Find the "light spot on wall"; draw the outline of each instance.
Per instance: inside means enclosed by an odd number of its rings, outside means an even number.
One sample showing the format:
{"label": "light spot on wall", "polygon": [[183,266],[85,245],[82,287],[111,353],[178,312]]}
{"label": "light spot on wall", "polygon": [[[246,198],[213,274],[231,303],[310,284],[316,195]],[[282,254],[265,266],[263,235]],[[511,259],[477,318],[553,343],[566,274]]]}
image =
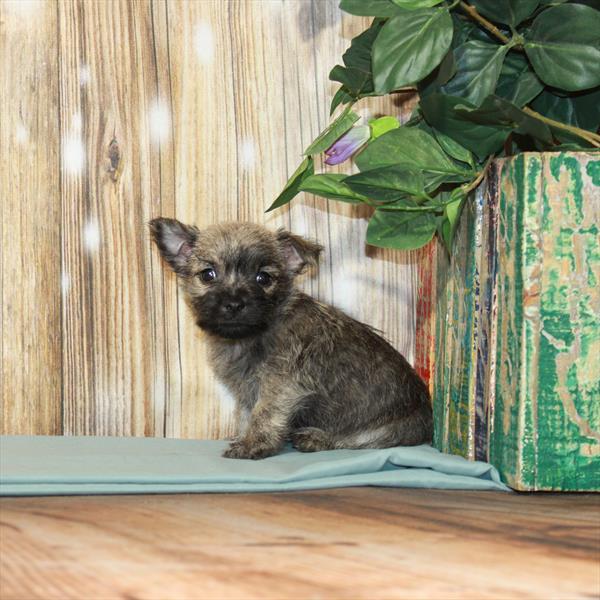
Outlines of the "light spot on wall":
{"label": "light spot on wall", "polygon": [[358,265],[344,264],[342,268],[337,268],[333,280],[333,297],[332,302],[339,308],[355,318],[361,317],[358,299],[360,293],[359,282],[354,270],[362,268]]}
{"label": "light spot on wall", "polygon": [[210,64],[213,62],[214,54],[214,37],[212,29],[209,23],[202,21],[196,25],[194,32],[194,48],[200,62],[204,64]]}
{"label": "light spot on wall", "polygon": [[46,8],[39,0],[4,0],[2,3],[2,8],[8,11],[8,10],[19,13],[23,15],[27,14],[28,16],[39,12],[40,7]]}
{"label": "light spot on wall", "polygon": [[240,146],[240,154],[239,159],[240,165],[244,170],[248,170],[254,166],[256,159],[256,154],[254,141],[250,138],[246,138],[248,139],[243,140]]}
{"label": "light spot on wall", "polygon": [[63,272],[61,278],[61,291],[64,297],[64,295],[66,295],[70,288],[71,282],[70,277],[68,273]]}
{"label": "light spot on wall", "polygon": [[305,215],[306,211],[306,207],[299,202],[297,200],[296,202],[292,202],[290,211],[291,213],[292,232],[302,236],[315,237],[314,232],[312,236]]}
{"label": "light spot on wall", "polygon": [[83,119],[80,112],[77,112],[72,115],[69,133],[62,139],[62,164],[63,168],[67,173],[78,174],[83,170],[85,161],[85,150],[81,134],[83,126]]}
{"label": "light spot on wall", "polygon": [[169,109],[166,103],[160,99],[156,99],[150,108],[149,117],[150,132],[152,140],[157,143],[162,143],[168,140],[170,136],[170,131],[171,117]]}
{"label": "light spot on wall", "polygon": [[82,116],[80,112],[78,112],[73,114],[71,122],[71,129],[73,133],[77,133],[77,134],[81,133],[83,125],[83,121]]}
{"label": "light spot on wall", "polygon": [[83,231],[83,242],[85,247],[88,251],[92,252],[96,251],[99,247],[100,243],[100,230],[97,221],[93,220],[89,220],[86,224]]}
{"label": "light spot on wall", "polygon": [[29,138],[29,134],[26,128],[21,124],[17,124],[15,131],[15,139],[18,144],[22,145],[26,144]]}
{"label": "light spot on wall", "polygon": [[85,159],[85,151],[82,140],[79,136],[69,136],[64,138],[62,144],[62,157],[63,169],[69,173],[74,174],[78,174],[83,170]]}
{"label": "light spot on wall", "polygon": [[79,71],[79,78],[80,86],[86,86],[91,80],[91,71],[88,65],[82,65]]}
{"label": "light spot on wall", "polygon": [[368,107],[364,107],[360,109],[355,112],[360,116],[362,120],[357,123],[357,125],[367,124],[369,119],[372,117],[371,109]]}

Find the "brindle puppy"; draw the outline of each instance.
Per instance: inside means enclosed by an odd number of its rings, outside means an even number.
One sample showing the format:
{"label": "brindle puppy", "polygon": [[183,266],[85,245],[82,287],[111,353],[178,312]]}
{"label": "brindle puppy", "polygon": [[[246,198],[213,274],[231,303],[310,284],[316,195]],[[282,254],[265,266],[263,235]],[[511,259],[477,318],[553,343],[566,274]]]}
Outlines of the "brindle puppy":
{"label": "brindle puppy", "polygon": [[229,388],[236,400],[242,433],[225,452],[225,457],[258,459],[277,454],[288,438],[299,451],[313,451],[343,448],[376,448],[427,443],[432,439],[432,413],[427,388],[403,356],[368,326],[353,319],[337,309],[317,301],[295,288],[294,279],[309,265],[316,265],[321,249],[319,245],[283,230],[272,232],[257,224],[233,223],[215,225],[201,231],[172,219],[158,218],[149,222],[151,233],[164,258],[178,276],[197,325],[208,334],[211,361],[218,378]]}

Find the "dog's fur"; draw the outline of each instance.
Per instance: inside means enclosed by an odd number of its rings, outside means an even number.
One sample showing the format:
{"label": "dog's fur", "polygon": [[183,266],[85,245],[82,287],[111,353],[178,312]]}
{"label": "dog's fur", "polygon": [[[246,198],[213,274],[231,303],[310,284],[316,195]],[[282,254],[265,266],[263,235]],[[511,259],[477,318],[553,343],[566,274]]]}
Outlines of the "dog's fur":
{"label": "dog's fur", "polygon": [[238,414],[246,427],[225,453],[226,457],[259,459],[276,454],[289,438],[301,452],[340,448],[378,448],[426,443],[432,439],[432,413],[427,388],[403,356],[370,328],[333,307],[317,301],[295,288],[293,279],[309,265],[316,265],[321,249],[319,245],[283,230],[272,232],[259,225],[247,223],[230,223],[215,225],[201,231],[173,219],[159,218],[149,222],[151,233],[164,258],[178,276],[197,325],[208,334],[211,361],[218,377],[236,398]]}

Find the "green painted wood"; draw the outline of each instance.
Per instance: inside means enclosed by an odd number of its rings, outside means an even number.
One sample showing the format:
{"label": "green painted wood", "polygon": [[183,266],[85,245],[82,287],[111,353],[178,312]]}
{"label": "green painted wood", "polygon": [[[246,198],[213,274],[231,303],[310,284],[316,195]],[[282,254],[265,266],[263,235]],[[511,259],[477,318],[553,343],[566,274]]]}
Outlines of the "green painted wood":
{"label": "green painted wood", "polygon": [[464,211],[450,261],[438,261],[438,294],[436,314],[437,356],[434,381],[435,444],[439,449],[472,458],[490,459],[510,486],[523,490],[600,490],[600,155],[589,153],[528,153],[497,161],[485,186]]}
{"label": "green painted wood", "polygon": [[498,186],[500,190],[498,240],[499,244],[497,286],[498,304],[495,396],[489,456],[510,486],[524,490],[600,490],[600,254],[599,247],[600,185],[598,178],[600,156],[586,153],[562,153],[558,154],[526,154],[504,161]]}
{"label": "green painted wood", "polygon": [[452,255],[449,261],[445,252],[439,251],[437,316],[436,321],[436,363],[433,393],[434,418],[436,434],[434,444],[441,451],[459,454],[475,460],[475,418],[477,334],[479,329],[479,279],[481,252],[483,193],[479,189],[465,205],[455,237]]}

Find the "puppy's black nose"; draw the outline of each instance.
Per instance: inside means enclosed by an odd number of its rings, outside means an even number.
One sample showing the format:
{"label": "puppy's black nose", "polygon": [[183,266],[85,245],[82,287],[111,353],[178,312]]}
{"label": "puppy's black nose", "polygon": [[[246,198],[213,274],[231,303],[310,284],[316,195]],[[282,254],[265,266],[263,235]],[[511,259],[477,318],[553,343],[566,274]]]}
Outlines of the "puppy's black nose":
{"label": "puppy's black nose", "polygon": [[246,304],[241,300],[227,300],[223,305],[223,309],[226,314],[233,315],[238,313],[242,311]]}

